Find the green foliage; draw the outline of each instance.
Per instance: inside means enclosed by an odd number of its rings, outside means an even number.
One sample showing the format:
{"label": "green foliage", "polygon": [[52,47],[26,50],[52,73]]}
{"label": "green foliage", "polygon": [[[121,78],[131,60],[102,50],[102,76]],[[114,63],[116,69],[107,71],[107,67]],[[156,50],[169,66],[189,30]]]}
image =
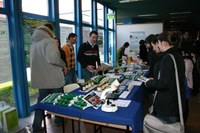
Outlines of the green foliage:
{"label": "green foliage", "polygon": [[[13,106],[15,105],[15,102],[13,94],[13,87],[12,82],[5,82],[7,83],[0,84],[0,101],[4,101],[10,105]],[[38,89],[34,89],[30,87],[30,82],[28,82],[28,89],[29,91],[30,103],[36,102],[34,101],[37,99],[38,93]]]}

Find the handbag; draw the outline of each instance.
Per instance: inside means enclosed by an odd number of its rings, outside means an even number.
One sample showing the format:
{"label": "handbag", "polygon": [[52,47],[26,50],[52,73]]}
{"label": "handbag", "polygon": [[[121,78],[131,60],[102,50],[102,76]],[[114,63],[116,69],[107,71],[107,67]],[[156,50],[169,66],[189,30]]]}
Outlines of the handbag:
{"label": "handbag", "polygon": [[[180,118],[180,122],[172,123],[168,123],[163,120],[162,120],[151,114],[147,114],[144,119],[143,124],[143,133],[183,133],[185,132],[184,125],[183,117],[182,106],[181,98],[180,93],[180,88],[178,76],[177,66],[173,55],[169,54],[173,61],[175,69],[176,84],[177,88],[178,100],[179,112]],[[157,91],[156,90],[154,97],[153,102],[154,103],[156,95],[157,95]],[[153,103],[152,105],[151,107],[153,107]]]}

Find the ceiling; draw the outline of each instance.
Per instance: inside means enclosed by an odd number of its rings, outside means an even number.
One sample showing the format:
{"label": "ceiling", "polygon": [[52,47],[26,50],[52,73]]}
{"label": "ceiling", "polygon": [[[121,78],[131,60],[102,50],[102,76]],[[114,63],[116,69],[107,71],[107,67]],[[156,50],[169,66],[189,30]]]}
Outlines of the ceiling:
{"label": "ceiling", "polygon": [[[164,29],[167,30],[187,30],[191,31],[195,30],[200,30],[200,0],[122,0],[125,1],[130,1],[126,3],[120,3],[121,0],[104,0],[104,2],[111,7],[116,8],[117,12],[117,23],[123,22],[124,19],[130,19],[131,17],[132,23],[163,22],[164,24]],[[150,16],[146,16],[144,15],[150,14]]]}

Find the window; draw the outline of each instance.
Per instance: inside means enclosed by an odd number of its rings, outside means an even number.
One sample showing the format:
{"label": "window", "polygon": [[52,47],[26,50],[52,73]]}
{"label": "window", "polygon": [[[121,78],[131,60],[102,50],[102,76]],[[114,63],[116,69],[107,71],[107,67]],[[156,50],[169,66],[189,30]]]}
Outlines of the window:
{"label": "window", "polygon": [[9,44],[8,27],[7,20],[5,15],[0,14],[0,101],[4,101],[8,104],[14,106],[15,101],[14,103],[13,90],[12,77],[11,64],[10,53]]}
{"label": "window", "polygon": [[[38,89],[34,89],[30,87],[31,76],[30,73],[31,75],[30,64],[30,59],[29,52],[30,46],[32,42],[31,36],[35,29],[36,28],[41,25],[42,25],[48,22],[47,21],[44,21],[32,19],[28,19],[24,18],[23,21],[23,28],[24,42],[25,56],[26,58],[25,59],[27,75],[28,85],[29,89],[30,105],[32,105],[36,103],[37,101],[38,93]],[[55,25],[51,22],[49,22],[48,23],[52,23],[50,24]]]}
{"label": "window", "polygon": [[113,61],[113,55],[112,57],[113,53],[113,42],[114,44],[113,40],[114,40],[113,36],[113,32],[111,31],[109,31],[109,41],[108,39],[109,43],[108,49],[109,48],[108,50],[109,54],[109,63],[110,65]]}
{"label": "window", "polygon": [[104,62],[104,30],[98,30],[98,40],[97,44],[99,45],[99,50],[100,58],[101,62]]}
{"label": "window", "polygon": [[35,0],[22,0],[22,11],[25,12],[36,14],[41,15],[48,16],[48,0],[41,0],[36,2]]}
{"label": "window", "polygon": [[65,24],[61,23],[60,26],[60,35],[61,47],[65,45],[63,44],[66,44],[67,38],[69,34],[69,33],[73,32],[74,34],[74,25]]}
{"label": "window", "polygon": [[[109,18],[108,16],[108,27],[111,29],[113,29],[113,24],[114,18]],[[115,15],[113,11],[114,10],[108,9],[108,15]]]}
{"label": "window", "polygon": [[83,26],[82,30],[83,34],[82,32],[83,39],[83,43],[84,42],[88,41],[89,35],[89,34],[91,31],[92,30],[91,27],[85,27]]}
{"label": "window", "polygon": [[74,0],[59,0],[59,18],[61,19],[74,21]]}
{"label": "window", "polygon": [[91,24],[91,6],[92,8],[91,4],[91,0],[84,0],[84,2],[82,2],[82,17],[83,23],[90,24]]}
{"label": "window", "polygon": [[4,0],[0,0],[0,8],[3,8],[4,6]]}
{"label": "window", "polygon": [[102,5],[98,3],[97,4],[97,20],[98,26],[104,26],[104,12],[103,5]]}

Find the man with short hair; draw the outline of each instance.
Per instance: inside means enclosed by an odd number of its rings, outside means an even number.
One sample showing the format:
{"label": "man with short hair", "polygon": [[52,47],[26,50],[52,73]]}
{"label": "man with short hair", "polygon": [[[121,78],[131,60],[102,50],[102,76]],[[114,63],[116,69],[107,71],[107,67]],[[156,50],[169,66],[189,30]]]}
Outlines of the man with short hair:
{"label": "man with short hair", "polygon": [[81,65],[82,69],[83,78],[86,82],[87,81],[96,74],[96,72],[100,70],[100,63],[99,48],[97,44],[96,44],[98,37],[98,33],[95,31],[91,31],[89,35],[90,35],[88,41],[80,45],[77,58]]}
{"label": "man with short hair", "polygon": [[77,82],[77,78],[75,68],[75,56],[74,49],[73,45],[75,44],[77,39],[77,35],[75,33],[71,33],[69,34],[67,39],[68,39],[67,43],[63,46],[63,50],[65,51],[67,66],[68,71],[66,75],[65,73],[65,84],[75,83]]}
{"label": "man with short hair", "polygon": [[126,61],[128,56],[129,55],[125,54],[125,49],[129,47],[129,43],[127,42],[125,42],[122,47],[119,48],[117,52],[117,62],[120,67],[122,64],[122,59],[123,61],[122,57],[125,56],[126,57]]}

